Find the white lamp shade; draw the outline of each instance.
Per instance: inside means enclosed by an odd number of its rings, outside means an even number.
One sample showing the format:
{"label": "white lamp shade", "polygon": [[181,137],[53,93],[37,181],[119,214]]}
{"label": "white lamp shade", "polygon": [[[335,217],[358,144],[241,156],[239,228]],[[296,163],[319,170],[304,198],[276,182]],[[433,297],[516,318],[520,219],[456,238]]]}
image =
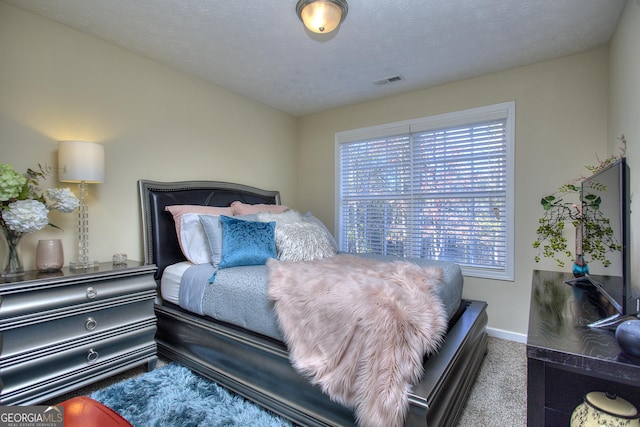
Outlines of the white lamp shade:
{"label": "white lamp shade", "polygon": [[317,33],[329,33],[336,29],[343,19],[343,10],[339,5],[332,1],[328,0],[317,0],[309,2],[303,3],[300,6],[299,15],[305,26],[311,31]]}
{"label": "white lamp shade", "polygon": [[58,159],[59,181],[64,182],[79,182],[83,181],[87,183],[103,183],[105,178],[104,146],[93,142],[75,141],[60,141],[58,148]]}

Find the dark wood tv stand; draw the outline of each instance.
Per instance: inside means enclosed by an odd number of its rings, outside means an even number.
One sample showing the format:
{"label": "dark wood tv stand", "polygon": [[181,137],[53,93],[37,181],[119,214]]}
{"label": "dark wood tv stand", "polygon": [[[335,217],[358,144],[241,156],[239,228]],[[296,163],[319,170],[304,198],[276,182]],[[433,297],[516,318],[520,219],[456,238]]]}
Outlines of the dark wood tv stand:
{"label": "dark wood tv stand", "polygon": [[572,274],[535,270],[533,274],[527,346],[527,361],[528,381],[527,412],[528,426],[552,426],[569,425],[571,413],[577,405],[581,403],[585,394],[591,391],[602,391],[615,393],[629,401],[640,409],[640,359],[627,354],[618,346],[613,330],[588,328],[587,324],[607,316],[609,308],[589,287],[571,286],[563,282],[572,278]]}

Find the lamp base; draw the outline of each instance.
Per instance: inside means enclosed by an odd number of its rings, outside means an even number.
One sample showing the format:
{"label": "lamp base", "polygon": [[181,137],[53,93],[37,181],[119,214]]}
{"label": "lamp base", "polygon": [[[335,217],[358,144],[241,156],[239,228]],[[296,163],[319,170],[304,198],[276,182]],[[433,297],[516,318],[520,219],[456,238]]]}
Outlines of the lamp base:
{"label": "lamp base", "polygon": [[76,261],[74,262],[70,262],[68,267],[72,270],[78,270],[91,269],[98,268],[99,266],[99,262],[95,261],[85,261],[87,262],[80,261]]}

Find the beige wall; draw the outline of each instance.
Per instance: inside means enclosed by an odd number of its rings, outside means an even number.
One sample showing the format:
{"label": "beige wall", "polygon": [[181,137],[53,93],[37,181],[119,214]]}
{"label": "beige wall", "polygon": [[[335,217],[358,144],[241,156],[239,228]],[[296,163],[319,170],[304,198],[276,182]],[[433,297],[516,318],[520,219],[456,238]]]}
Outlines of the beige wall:
{"label": "beige wall", "polygon": [[608,49],[601,49],[596,51],[424,90],[304,117],[300,121],[299,169],[300,183],[299,203],[313,211],[331,227],[334,215],[334,132],[514,100],[516,104],[516,129],[515,282],[509,282],[465,277],[464,297],[485,300],[489,303],[489,325],[494,328],[523,334],[527,333],[531,276],[534,268],[557,269],[551,262],[536,264],[533,259],[536,252],[531,246],[540,213],[539,200],[544,195],[555,190],[561,183],[587,172],[582,165],[595,163],[596,155],[607,156]]}
{"label": "beige wall", "polygon": [[[57,164],[57,141],[64,139],[80,139],[104,144],[106,155],[106,183],[90,186],[90,254],[93,260],[110,260],[113,253],[125,252],[133,259],[141,259],[143,255],[136,182],[141,178],[161,180],[207,179],[233,181],[281,191],[286,204],[296,205],[296,166],[297,122],[295,118],[76,31],[0,1],[0,163],[10,163],[21,172],[40,163]],[[21,245],[26,268],[34,268],[33,255],[38,238],[63,238],[67,261],[75,259],[76,237],[75,214],[63,215],[51,215],[52,222],[63,227],[64,232],[49,228],[26,236]],[[0,259],[4,259],[4,246],[0,254]],[[55,174],[50,180],[57,185]]]}
{"label": "beige wall", "polygon": [[[584,171],[581,165],[593,163],[596,154],[605,157],[617,135],[624,132],[630,142],[628,156],[631,167],[640,162],[638,148],[640,99],[639,2],[629,0],[611,49],[605,49],[331,111],[297,119],[114,46],[0,2],[0,163],[12,163],[19,171],[43,163],[56,164],[57,140],[75,138],[104,143],[107,157],[107,183],[90,187],[91,258],[106,260],[115,252],[127,252],[132,259],[143,257],[136,183],[139,178],[163,180],[206,179],[234,181],[282,191],[283,201],[300,210],[311,210],[332,228],[334,211],[334,132],[513,100],[516,106],[516,281],[508,282],[466,278],[465,297],[489,301],[490,327],[526,334],[531,275],[533,268],[555,268],[551,263],[535,264],[531,246],[539,213],[538,198]],[[76,238],[75,215],[52,215],[53,222],[64,227],[64,232],[48,229],[25,237],[22,247],[27,268],[33,268],[33,252],[38,238],[63,238],[68,260],[73,258]],[[632,213],[636,223],[640,212]],[[640,245],[634,235],[634,248]],[[639,277],[634,263],[634,277]]]}
{"label": "beige wall", "polygon": [[[632,202],[637,199],[640,192],[640,181],[639,177],[640,165],[640,0],[628,0],[611,44],[610,53],[610,89],[608,125],[609,142],[623,134],[627,137],[627,159],[630,169],[630,190]],[[640,209],[632,204],[630,213],[631,219],[630,223],[631,277],[633,286],[640,289],[640,268],[638,261],[638,255],[640,251]]]}

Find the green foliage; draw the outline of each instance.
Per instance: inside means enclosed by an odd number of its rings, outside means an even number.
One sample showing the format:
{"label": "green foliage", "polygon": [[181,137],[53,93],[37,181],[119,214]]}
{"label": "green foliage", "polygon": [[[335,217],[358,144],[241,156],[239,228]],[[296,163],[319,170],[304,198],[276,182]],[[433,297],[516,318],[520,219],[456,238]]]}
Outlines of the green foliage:
{"label": "green foliage", "polygon": [[581,218],[581,210],[575,202],[565,200],[567,196],[578,195],[577,200],[579,200],[580,189],[575,186],[568,186],[566,185],[559,188],[557,192],[542,198],[540,202],[544,210],[544,214],[539,220],[539,225],[537,231],[537,238],[533,243],[533,247],[539,249],[539,253],[535,258],[536,263],[540,261],[540,254],[545,257],[554,259],[559,267],[564,267],[565,263],[563,259],[565,256],[573,261],[574,256],[571,250],[568,246],[568,241],[565,235],[565,227],[567,223],[575,226],[579,225]]}
{"label": "green foliage", "polygon": [[[616,239],[609,220],[600,210],[601,198],[595,194],[586,194],[582,199],[581,178],[570,183],[563,184],[556,192],[541,199],[540,203],[544,211],[536,231],[537,237],[532,246],[540,251],[534,258],[537,263],[542,257],[554,259],[559,267],[565,267],[565,258],[573,262],[577,255],[584,255],[586,262],[600,261],[604,267],[608,267],[612,262],[606,257],[608,252],[622,250],[622,246]],[[578,227],[582,227],[582,240],[581,253],[575,253],[568,245],[568,241],[564,234],[569,225],[573,226],[573,231]],[[623,156],[626,148],[626,141],[622,135],[623,148],[619,155],[610,157],[593,166],[585,166],[590,172],[595,173],[610,165]],[[606,191],[606,185],[596,182],[592,188],[599,192]]]}

